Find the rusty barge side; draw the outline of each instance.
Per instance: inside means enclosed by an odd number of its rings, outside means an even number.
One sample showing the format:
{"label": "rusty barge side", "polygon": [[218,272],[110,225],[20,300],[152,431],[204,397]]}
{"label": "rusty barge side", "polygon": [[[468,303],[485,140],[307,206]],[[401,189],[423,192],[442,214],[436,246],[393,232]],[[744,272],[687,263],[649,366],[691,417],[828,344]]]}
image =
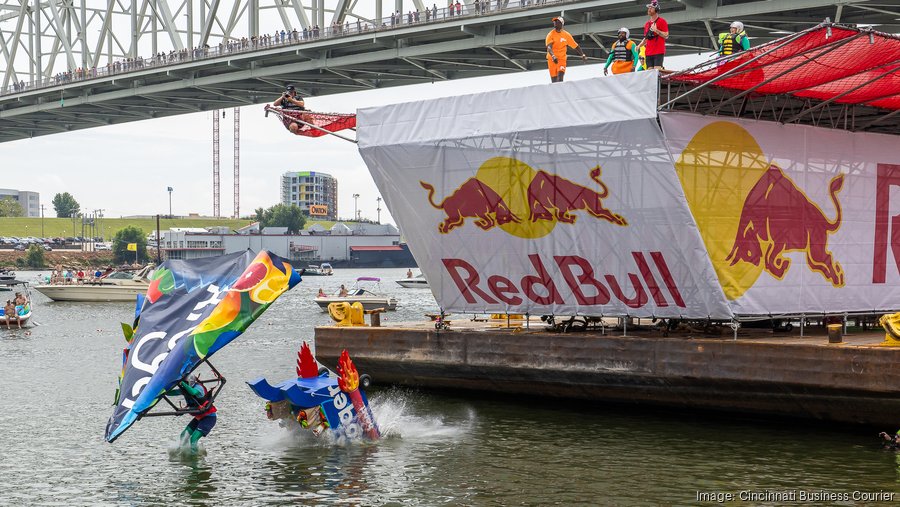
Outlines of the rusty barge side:
{"label": "rusty barge side", "polygon": [[325,364],[334,364],[342,349],[348,349],[360,370],[372,376],[376,383],[515,394],[521,394],[720,410],[761,415],[789,416],[894,428],[900,419],[900,349],[863,344],[829,345],[824,338],[778,342],[766,341],[656,337],[604,336],[597,334],[557,334],[544,331],[480,330],[457,330],[446,332],[413,328],[362,328],[320,327],[315,330],[317,358]]}

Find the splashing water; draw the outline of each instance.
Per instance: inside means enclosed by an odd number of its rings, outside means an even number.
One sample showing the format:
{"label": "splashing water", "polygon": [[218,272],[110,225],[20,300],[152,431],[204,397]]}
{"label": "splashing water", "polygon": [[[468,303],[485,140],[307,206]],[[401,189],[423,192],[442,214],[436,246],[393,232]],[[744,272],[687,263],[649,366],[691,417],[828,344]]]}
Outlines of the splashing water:
{"label": "splashing water", "polygon": [[420,415],[416,413],[421,405],[427,405],[427,399],[417,392],[397,388],[393,388],[373,395],[370,399],[370,406],[383,438],[400,438],[405,440],[456,439],[470,432],[474,424],[475,416],[474,411],[470,408],[466,408],[466,415],[459,421],[453,421],[445,415],[432,413],[427,415]]}
{"label": "splashing water", "polygon": [[[435,414],[419,415],[419,411],[430,405],[428,397],[406,389],[393,388],[376,393],[369,398],[369,405],[383,439],[425,442],[440,440],[458,440],[474,428],[475,414],[471,408],[465,408],[464,415],[452,417],[445,414]],[[365,439],[358,439],[351,441],[336,438],[332,432],[326,432],[318,437],[290,421],[282,421],[277,424],[267,424],[268,428],[260,434],[261,444],[268,448],[291,447],[326,447],[352,445],[372,445]]]}

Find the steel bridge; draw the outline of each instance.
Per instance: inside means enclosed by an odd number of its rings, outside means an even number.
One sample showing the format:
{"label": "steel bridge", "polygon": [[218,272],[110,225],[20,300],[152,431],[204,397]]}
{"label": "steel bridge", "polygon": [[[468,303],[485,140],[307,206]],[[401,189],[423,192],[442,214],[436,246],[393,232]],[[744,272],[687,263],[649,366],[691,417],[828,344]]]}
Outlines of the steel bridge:
{"label": "steel bridge", "polygon": [[[567,30],[577,38],[595,64],[603,61],[619,27],[626,26],[638,40],[646,18],[645,0],[460,0],[459,8],[417,0],[179,0],[0,0],[0,142],[100,126],[270,101],[289,82],[305,95],[319,95],[546,68],[544,41],[552,16],[565,15]],[[717,36],[734,20],[742,20],[756,45],[805,29],[828,18],[833,21],[871,25],[890,33],[900,32],[900,0],[662,0],[662,16],[670,23],[669,55],[710,51],[717,45]]]}

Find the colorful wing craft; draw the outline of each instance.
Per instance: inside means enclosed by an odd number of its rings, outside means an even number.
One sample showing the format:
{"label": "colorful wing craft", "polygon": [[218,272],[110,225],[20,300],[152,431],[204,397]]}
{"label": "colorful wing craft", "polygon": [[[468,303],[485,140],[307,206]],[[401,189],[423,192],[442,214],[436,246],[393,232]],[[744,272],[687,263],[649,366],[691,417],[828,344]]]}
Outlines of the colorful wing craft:
{"label": "colorful wing craft", "polygon": [[106,426],[106,440],[112,442],[157,403],[164,394],[207,358],[236,338],[272,304],[277,297],[298,283],[301,279],[288,262],[264,250],[254,257],[251,251],[218,257],[189,260],[171,260],[162,264],[156,271],[133,328],[133,334],[124,353],[124,361],[115,408]]}

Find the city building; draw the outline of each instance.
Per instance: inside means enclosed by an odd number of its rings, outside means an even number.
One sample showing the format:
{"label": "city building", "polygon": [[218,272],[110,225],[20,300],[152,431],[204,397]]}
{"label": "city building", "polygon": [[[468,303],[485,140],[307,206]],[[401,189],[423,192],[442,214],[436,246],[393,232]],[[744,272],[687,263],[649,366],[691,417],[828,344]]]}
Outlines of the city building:
{"label": "city building", "polygon": [[332,176],[323,172],[302,171],[300,172],[287,172],[282,175],[281,186],[282,195],[281,202],[286,205],[295,204],[308,215],[317,219],[335,221],[338,215],[337,204],[337,180]]}
{"label": "city building", "polygon": [[287,234],[286,228],[278,227],[260,228],[258,222],[234,231],[221,226],[202,231],[187,228],[167,230],[161,234],[161,249],[167,259],[192,259],[221,255],[250,249],[254,251],[268,250],[292,262],[300,268],[312,263],[329,262],[335,266],[370,267],[415,267],[415,261],[396,227],[390,224],[352,223],[348,226],[343,223],[337,223],[327,230],[318,223],[298,234]]}
{"label": "city building", "polygon": [[40,209],[39,192],[12,190],[14,189],[0,189],[0,199],[12,199],[18,202],[23,208],[25,217],[40,217],[41,215]]}

